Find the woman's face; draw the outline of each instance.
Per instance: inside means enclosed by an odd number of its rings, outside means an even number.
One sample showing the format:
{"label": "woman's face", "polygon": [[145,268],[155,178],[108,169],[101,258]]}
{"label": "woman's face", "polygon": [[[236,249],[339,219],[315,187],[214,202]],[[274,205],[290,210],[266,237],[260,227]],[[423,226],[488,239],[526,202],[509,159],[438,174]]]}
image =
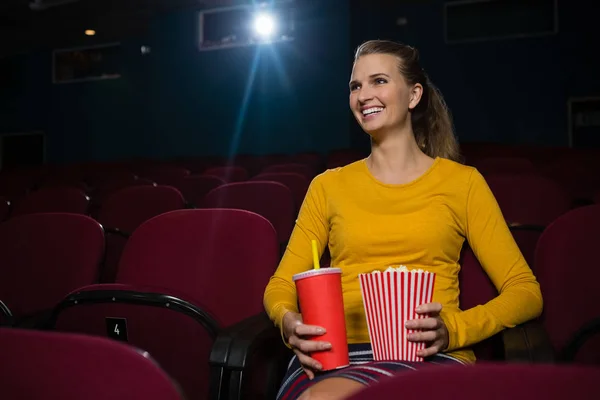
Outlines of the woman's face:
{"label": "woman's face", "polygon": [[421,97],[422,89],[421,84],[408,85],[399,70],[398,65],[399,60],[395,56],[386,54],[372,54],[359,57],[353,67],[350,85],[350,107],[356,119],[364,131],[372,136],[377,132],[394,130],[405,126],[409,117],[409,110],[417,105]]}

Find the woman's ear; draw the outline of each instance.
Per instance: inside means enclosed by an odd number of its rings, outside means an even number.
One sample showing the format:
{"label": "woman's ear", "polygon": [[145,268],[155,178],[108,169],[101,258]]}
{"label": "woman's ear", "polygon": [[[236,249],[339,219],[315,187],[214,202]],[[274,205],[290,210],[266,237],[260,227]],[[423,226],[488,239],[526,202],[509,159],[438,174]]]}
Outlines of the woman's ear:
{"label": "woman's ear", "polygon": [[412,86],[410,93],[409,108],[411,110],[412,110],[418,105],[421,99],[423,92],[423,86],[419,83],[417,83]]}

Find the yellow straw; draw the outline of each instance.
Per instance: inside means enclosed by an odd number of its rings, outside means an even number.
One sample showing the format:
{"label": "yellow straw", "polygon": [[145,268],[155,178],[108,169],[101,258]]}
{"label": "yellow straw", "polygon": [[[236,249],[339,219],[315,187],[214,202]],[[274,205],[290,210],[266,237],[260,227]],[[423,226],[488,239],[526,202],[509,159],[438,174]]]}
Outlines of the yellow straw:
{"label": "yellow straw", "polygon": [[317,248],[317,244],[316,240],[312,240],[312,249],[313,261],[314,269],[318,269],[320,268],[319,257]]}

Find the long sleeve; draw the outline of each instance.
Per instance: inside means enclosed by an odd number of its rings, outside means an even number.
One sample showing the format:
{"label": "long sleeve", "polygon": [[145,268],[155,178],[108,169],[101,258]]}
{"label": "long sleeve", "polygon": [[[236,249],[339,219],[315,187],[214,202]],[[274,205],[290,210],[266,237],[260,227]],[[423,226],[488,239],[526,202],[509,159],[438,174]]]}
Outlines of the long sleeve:
{"label": "long sleeve", "polygon": [[467,347],[494,335],[502,330],[538,317],[542,310],[542,298],[539,285],[521,253],[504,219],[496,200],[484,179],[479,172],[473,169],[468,190],[465,219],[465,231],[468,242],[478,260],[500,294],[487,303],[462,312],[441,314],[449,332],[449,345],[447,351]]}
{"label": "long sleeve", "polygon": [[328,242],[329,228],[327,213],[327,203],[324,188],[321,180],[322,174],[312,181],[300,210],[296,223],[286,250],[277,270],[267,286],[264,296],[264,306],[269,316],[274,322],[276,326],[281,327],[284,314],[289,311],[298,312],[296,288],[292,278],[295,274],[309,270],[312,266],[312,240],[317,240],[318,248],[321,255]]}

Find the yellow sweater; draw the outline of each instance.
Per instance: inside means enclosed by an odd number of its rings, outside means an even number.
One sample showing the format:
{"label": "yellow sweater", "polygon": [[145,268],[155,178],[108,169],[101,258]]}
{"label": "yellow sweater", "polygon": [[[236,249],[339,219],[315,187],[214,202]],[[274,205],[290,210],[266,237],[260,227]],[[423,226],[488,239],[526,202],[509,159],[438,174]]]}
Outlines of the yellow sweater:
{"label": "yellow sweater", "polygon": [[[400,264],[437,273],[433,301],[443,304],[442,317],[449,332],[448,354],[465,361],[474,362],[475,356],[468,347],[501,331],[539,316],[542,309],[542,298],[538,284],[509,231],[494,197],[480,173],[476,169],[437,157],[435,162],[425,174],[410,183],[399,185],[384,184],[372,176],[364,160],[325,172],[314,179],[302,206],[286,251],[279,267],[267,286],[264,298],[265,308],[277,327],[281,327],[283,315],[288,311],[298,312],[296,292],[291,276],[312,268],[311,239],[317,240],[320,252],[329,244],[333,266],[341,268],[348,343],[368,343],[369,338],[358,275]],[[466,238],[481,264],[500,294],[486,304],[462,311],[459,306],[459,256]]]}

